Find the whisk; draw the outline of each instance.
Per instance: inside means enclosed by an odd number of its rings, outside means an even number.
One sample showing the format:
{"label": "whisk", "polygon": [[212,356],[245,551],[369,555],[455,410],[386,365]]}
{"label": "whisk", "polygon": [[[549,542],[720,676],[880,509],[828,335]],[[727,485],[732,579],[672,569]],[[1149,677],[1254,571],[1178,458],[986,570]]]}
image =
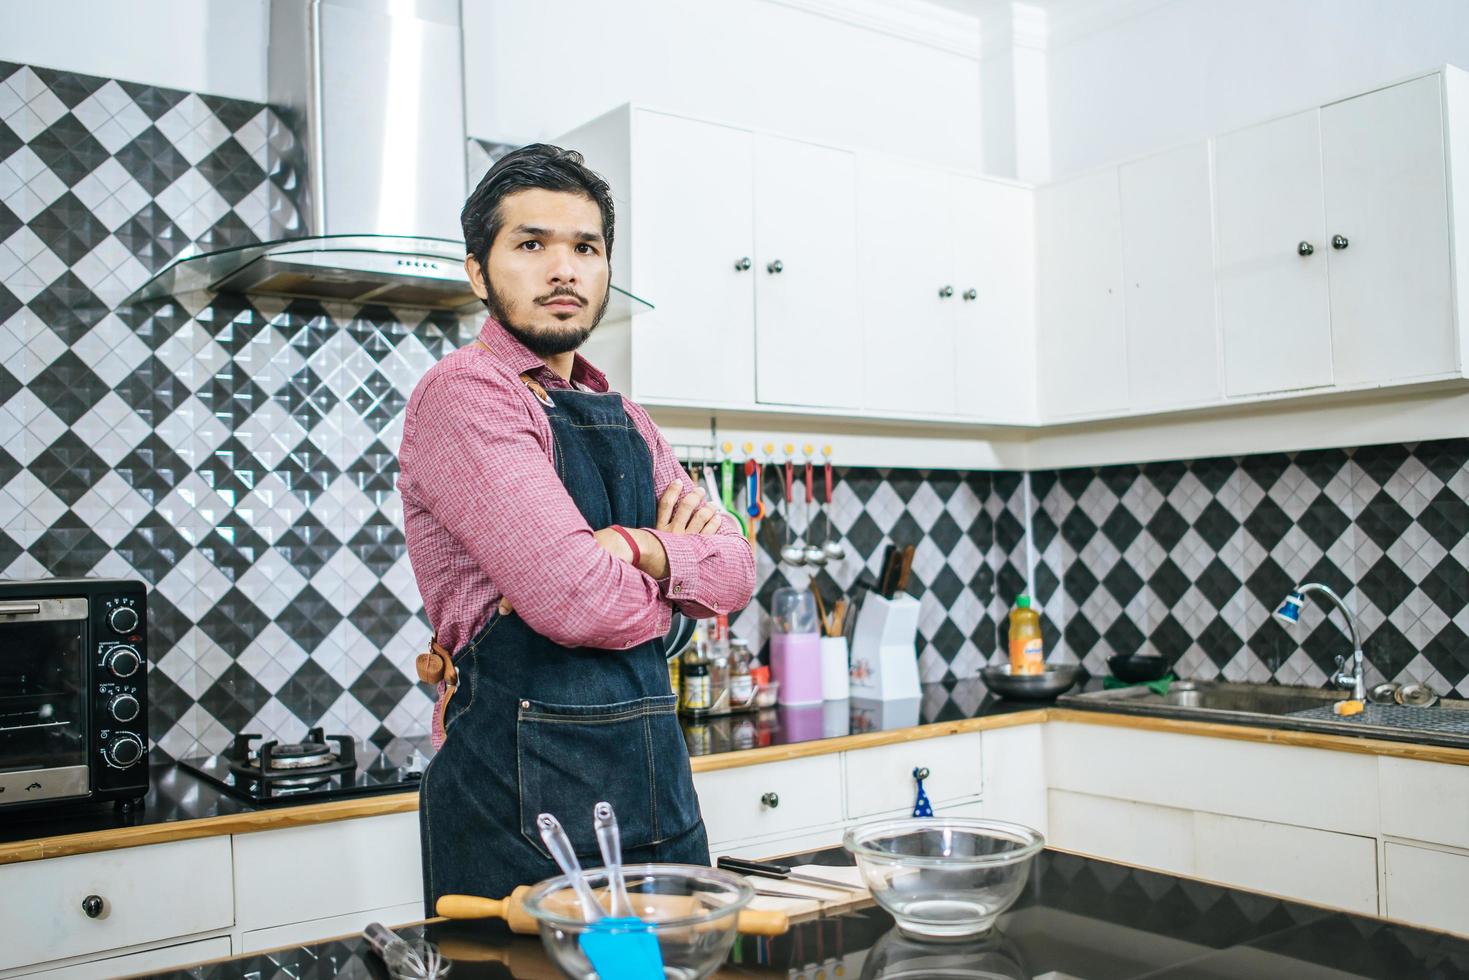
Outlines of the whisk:
{"label": "whisk", "polygon": [[363,931],[364,938],[383,959],[391,976],[399,980],[433,980],[448,973],[451,963],[443,958],[435,944],[424,941],[409,943],[380,923],[372,922]]}

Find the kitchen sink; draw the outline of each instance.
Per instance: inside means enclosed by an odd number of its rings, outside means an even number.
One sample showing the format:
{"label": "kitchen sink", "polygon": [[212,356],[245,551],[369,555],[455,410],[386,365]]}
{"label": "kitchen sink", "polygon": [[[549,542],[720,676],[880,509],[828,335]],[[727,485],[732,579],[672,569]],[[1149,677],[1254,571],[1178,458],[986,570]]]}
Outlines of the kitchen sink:
{"label": "kitchen sink", "polygon": [[1447,699],[1430,708],[1368,705],[1366,712],[1342,718],[1331,712],[1331,705],[1348,697],[1345,691],[1289,686],[1184,680],[1172,682],[1166,694],[1158,694],[1145,685],[1064,695],[1057,700],[1058,705],[1079,709],[1293,729],[1469,748],[1469,702]]}

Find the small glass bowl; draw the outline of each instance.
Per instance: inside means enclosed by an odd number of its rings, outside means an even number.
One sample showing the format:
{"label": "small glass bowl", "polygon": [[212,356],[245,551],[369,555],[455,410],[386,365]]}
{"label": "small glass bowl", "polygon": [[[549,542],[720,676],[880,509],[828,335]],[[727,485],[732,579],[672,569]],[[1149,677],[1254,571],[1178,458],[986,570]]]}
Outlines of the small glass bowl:
{"label": "small glass bowl", "polygon": [[[635,912],[658,942],[665,976],[697,980],[712,974],[727,957],[737,932],[738,913],[754,898],[754,889],[739,875],[709,867],[673,864],[636,864],[624,866],[625,883]],[[536,920],[548,956],[570,978],[594,978],[596,974],[581,946],[579,938],[590,930],[565,874],[539,883],[528,892],[524,901],[525,911]],[[586,870],[583,875],[594,891],[605,892],[607,881],[606,869]]]}
{"label": "small glass bowl", "polygon": [[893,916],[902,933],[923,939],[958,940],[985,933],[1022,892],[1031,860],[1045,845],[1041,833],[1019,824],[995,820],[933,817],[884,820],[854,826],[845,833],[842,846],[853,856],[874,899]]}

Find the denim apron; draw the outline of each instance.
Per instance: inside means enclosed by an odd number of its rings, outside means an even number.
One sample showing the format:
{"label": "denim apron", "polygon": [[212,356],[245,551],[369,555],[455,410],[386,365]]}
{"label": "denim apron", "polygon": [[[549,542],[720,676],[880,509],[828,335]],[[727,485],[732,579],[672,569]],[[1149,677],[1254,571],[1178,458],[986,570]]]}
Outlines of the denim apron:
{"label": "denim apron", "polygon": [[[426,913],[432,917],[438,896],[455,893],[500,898],[520,884],[533,883],[560,873],[539,838],[537,814],[549,811],[561,821],[585,867],[602,865],[593,829],[593,805],[605,799],[616,809],[625,861],[709,864],[708,847],[660,637],[622,651],[563,647],[536,633],[517,614],[496,615],[453,656],[461,686],[445,711],[445,740],[425,772],[420,789],[420,816]],[[556,472],[590,526],[651,527],[656,521],[656,500],[649,447],[627,415],[619,394],[557,389],[544,409],[552,429]]]}

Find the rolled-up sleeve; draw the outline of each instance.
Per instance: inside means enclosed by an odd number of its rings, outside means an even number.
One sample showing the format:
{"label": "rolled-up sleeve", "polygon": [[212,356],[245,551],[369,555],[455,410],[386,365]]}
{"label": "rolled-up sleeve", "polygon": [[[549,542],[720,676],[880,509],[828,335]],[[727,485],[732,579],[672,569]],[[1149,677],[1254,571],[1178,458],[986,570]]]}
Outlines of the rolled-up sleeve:
{"label": "rolled-up sleeve", "polygon": [[[653,531],[663,545],[668,557],[669,575],[658,583],[663,595],[689,617],[699,619],[733,613],[745,607],[751,600],[755,585],[755,564],[752,550],[734,517],[722,512],[719,532],[713,535],[681,534]],[[681,480],[685,495],[693,491],[696,484],[679,462],[671,447],[642,408],[629,402],[626,410],[647,442],[652,456],[656,492],[660,497],[673,480]]]}

